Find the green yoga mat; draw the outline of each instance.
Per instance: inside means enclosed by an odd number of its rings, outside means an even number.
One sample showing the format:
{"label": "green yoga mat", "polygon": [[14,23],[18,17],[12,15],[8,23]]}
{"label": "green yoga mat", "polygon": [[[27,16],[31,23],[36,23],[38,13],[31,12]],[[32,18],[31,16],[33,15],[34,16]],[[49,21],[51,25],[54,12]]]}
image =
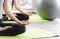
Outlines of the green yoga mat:
{"label": "green yoga mat", "polygon": [[31,22],[47,22],[49,20],[45,20],[43,19],[38,15],[34,16],[31,16],[29,20]]}
{"label": "green yoga mat", "polygon": [[[32,17],[31,15],[29,21],[32,22],[47,22],[49,20],[45,20],[41,18],[40,17],[40,16],[36,14],[36,16],[33,15]],[[3,23],[17,23],[14,21],[3,21]]]}
{"label": "green yoga mat", "polygon": [[57,35],[50,32],[37,28],[27,28],[25,33],[22,34],[17,36],[0,36],[0,39],[27,39],[38,38],[51,37],[53,37]]}

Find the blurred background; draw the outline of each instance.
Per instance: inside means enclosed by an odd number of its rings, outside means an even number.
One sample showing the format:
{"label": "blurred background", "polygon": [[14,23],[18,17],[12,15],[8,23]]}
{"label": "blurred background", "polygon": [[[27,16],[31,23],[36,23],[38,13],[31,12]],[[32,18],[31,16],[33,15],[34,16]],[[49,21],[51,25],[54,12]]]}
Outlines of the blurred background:
{"label": "blurred background", "polygon": [[[35,12],[36,10],[36,2],[40,4],[41,0],[17,0],[18,3],[22,9],[29,11]],[[60,7],[60,0],[56,0],[58,7],[59,9]],[[13,0],[9,0],[10,8],[11,7],[11,3],[10,2]],[[14,12],[18,12],[15,8],[13,11]]]}

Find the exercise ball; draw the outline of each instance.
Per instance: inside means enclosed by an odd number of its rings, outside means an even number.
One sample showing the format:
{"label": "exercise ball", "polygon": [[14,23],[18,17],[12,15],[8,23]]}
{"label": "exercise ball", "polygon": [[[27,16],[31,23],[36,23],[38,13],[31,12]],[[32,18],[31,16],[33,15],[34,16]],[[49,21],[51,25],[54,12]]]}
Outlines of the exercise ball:
{"label": "exercise ball", "polygon": [[54,20],[58,15],[58,8],[56,0],[37,0],[36,3],[36,10],[39,16],[46,20]]}

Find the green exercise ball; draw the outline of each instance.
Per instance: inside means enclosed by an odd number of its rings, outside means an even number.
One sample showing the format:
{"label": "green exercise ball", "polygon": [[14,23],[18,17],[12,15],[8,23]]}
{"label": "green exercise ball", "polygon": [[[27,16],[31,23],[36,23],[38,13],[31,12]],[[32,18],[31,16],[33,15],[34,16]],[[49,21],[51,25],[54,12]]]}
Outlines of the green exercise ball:
{"label": "green exercise ball", "polygon": [[46,20],[53,20],[59,15],[58,12],[58,8],[56,0],[36,0],[36,10],[39,16]]}

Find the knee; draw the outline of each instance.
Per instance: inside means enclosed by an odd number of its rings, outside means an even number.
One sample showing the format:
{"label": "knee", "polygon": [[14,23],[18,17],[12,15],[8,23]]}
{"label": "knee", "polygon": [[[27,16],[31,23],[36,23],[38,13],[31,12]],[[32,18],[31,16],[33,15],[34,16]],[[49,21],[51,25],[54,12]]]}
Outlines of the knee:
{"label": "knee", "polygon": [[27,30],[26,29],[25,25],[19,24],[19,32],[20,30],[22,34],[23,33]]}
{"label": "knee", "polygon": [[29,16],[25,14],[24,13],[25,16],[24,17],[25,19],[23,20],[29,20]]}
{"label": "knee", "polygon": [[15,27],[17,35],[20,34],[24,33],[26,30],[26,29],[25,25],[19,24],[15,24],[14,29]]}
{"label": "knee", "polygon": [[23,21],[21,20],[29,20],[29,16],[25,14],[17,14],[16,18],[17,17],[19,20]]}

